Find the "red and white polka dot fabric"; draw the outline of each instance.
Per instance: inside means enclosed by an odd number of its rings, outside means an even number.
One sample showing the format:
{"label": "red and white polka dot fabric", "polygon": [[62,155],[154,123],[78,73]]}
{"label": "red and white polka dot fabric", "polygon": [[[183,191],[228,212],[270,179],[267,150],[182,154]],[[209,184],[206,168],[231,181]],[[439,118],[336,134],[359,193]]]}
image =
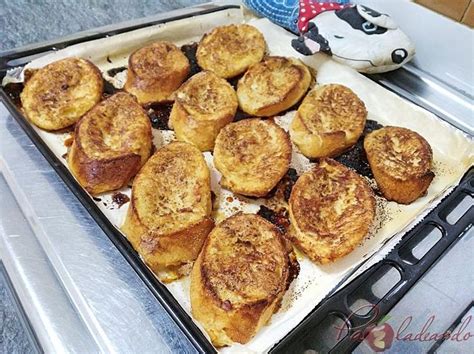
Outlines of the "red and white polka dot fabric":
{"label": "red and white polka dot fabric", "polygon": [[331,3],[317,2],[309,0],[300,0],[299,14],[298,21],[298,28],[301,33],[303,33],[306,31],[309,21],[319,14],[326,11],[333,11],[345,8],[353,5],[349,4],[345,4],[343,5],[335,3]]}

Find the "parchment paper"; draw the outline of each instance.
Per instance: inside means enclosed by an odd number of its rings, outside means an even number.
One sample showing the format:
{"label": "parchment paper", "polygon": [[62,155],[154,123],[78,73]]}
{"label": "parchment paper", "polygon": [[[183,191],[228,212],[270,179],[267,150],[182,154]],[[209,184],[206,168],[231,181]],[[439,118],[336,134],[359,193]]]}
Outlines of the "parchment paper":
{"label": "parchment paper", "polygon": [[[252,19],[248,21],[260,30],[266,39],[269,54],[298,57],[317,72],[316,78],[317,84],[338,83],[348,86],[364,101],[368,111],[368,119],[373,119],[384,125],[393,125],[406,127],[418,132],[427,139],[433,149],[435,177],[426,195],[408,206],[386,201],[379,197],[377,201],[377,219],[368,237],[351,254],[332,264],[323,266],[316,265],[301,253],[297,253],[301,269],[299,276],[292,284],[285,296],[280,310],[273,315],[269,323],[246,346],[236,345],[221,349],[222,352],[265,352],[281,339],[315,308],[318,303],[346,276],[363,262],[365,269],[384,257],[391,248],[385,246],[382,253],[377,253],[388,240],[392,248],[407,230],[411,228],[455,186],[474,161],[473,139],[432,114],[406,101],[353,70],[338,63],[323,54],[307,57],[302,56],[291,48],[290,43],[293,35],[265,19]],[[203,34],[218,25],[240,22],[244,20],[240,9],[232,9],[224,11],[147,28],[111,37],[72,46],[35,60],[26,68],[38,68],[63,57],[76,56],[87,58],[96,64],[104,73],[104,77],[119,87],[123,84],[124,73],[114,78],[107,77],[106,70],[126,65],[129,54],[134,50],[156,40],[168,40],[180,45],[199,40]],[[262,201],[237,197],[219,186],[220,175],[214,167],[211,153],[203,153],[211,171],[212,188],[217,197],[214,215],[216,222],[239,211],[256,213]],[[104,214],[117,228],[122,225],[129,204],[119,207],[112,202],[112,193],[104,193],[96,203]],[[68,151],[63,142],[69,137],[69,133],[50,133],[34,128],[59,158]],[[186,311],[190,314],[189,277],[166,285]],[[294,148],[291,166],[301,173],[310,168],[312,164]],[[158,148],[173,139],[175,135],[170,131],[153,130],[154,142]],[[286,130],[294,115],[294,111],[275,119]],[[126,187],[121,192],[130,195],[130,188]]]}

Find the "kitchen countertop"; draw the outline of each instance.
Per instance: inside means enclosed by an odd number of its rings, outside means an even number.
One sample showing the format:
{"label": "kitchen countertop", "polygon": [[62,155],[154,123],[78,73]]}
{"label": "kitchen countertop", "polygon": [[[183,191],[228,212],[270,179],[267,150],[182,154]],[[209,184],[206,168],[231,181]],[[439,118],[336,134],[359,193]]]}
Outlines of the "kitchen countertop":
{"label": "kitchen countertop", "polygon": [[7,279],[7,275],[1,262],[0,263],[0,353],[30,353],[34,352],[34,348],[28,335],[27,328],[22,320],[21,313],[16,304],[14,295]]}
{"label": "kitchen countertop", "polygon": [[85,0],[81,1],[69,0],[44,0],[40,1],[18,0],[12,1],[0,0],[0,52],[28,44],[56,38],[80,31],[138,18],[150,16],[155,14],[206,2],[206,0],[122,0],[117,1],[103,0]]}

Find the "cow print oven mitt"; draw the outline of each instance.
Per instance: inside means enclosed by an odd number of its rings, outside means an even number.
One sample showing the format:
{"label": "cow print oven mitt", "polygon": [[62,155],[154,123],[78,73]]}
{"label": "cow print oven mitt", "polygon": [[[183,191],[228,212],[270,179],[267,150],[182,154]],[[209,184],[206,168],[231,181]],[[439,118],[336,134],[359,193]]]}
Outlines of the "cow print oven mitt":
{"label": "cow print oven mitt", "polygon": [[390,71],[398,68],[412,59],[415,53],[415,47],[412,41],[404,34],[391,17],[361,5],[352,4],[345,0],[327,0],[323,1],[303,0],[244,0],[245,5],[262,17],[266,17],[275,23],[300,36],[292,41],[293,48],[304,55],[311,55],[319,52],[323,52],[333,56],[334,60],[352,67],[360,72],[369,73],[377,73]]}

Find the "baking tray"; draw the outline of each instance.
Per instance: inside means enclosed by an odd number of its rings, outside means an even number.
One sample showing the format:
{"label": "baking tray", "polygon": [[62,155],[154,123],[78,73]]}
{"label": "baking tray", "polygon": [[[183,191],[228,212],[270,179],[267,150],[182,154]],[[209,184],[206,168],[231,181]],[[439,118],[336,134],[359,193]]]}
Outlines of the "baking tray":
{"label": "baking tray", "polygon": [[[126,239],[104,215],[98,207],[81,187],[63,164],[52,152],[18,110],[2,88],[0,95],[15,119],[50,163],[56,171],[132,266],[196,348],[199,352],[216,352],[213,347],[165,286],[159,282],[153,274],[144,264]],[[298,326],[279,343],[273,350],[278,351],[286,351],[300,344],[298,339],[304,337],[303,331],[310,331],[322,321],[328,313],[340,313],[342,318],[347,317],[347,307],[341,307],[341,303],[348,302],[340,300],[350,295],[352,289],[359,288],[384,262],[389,261],[399,269],[403,270],[405,277],[403,283],[397,287],[397,291],[390,291],[390,303],[381,298],[379,302],[386,304],[379,313],[380,317],[391,308],[426,270],[426,265],[432,264],[458,237],[454,235],[458,229],[446,228],[446,234],[450,237],[443,237],[443,242],[438,242],[437,246],[424,257],[423,261],[407,268],[403,262],[390,255],[402,248],[404,243],[398,245],[387,258],[366,271],[339,292],[330,296],[324,301]],[[74,37],[67,40],[29,47],[0,54],[0,79],[2,79],[8,69],[26,64],[33,58],[40,56],[52,51],[76,44],[162,23],[239,7],[232,5],[227,6],[216,6],[182,15],[163,19],[120,27],[92,34]],[[460,192],[458,187],[449,198],[457,200],[456,196],[460,193],[464,193],[471,185],[469,192],[472,196],[472,181]],[[405,236],[404,240],[412,239],[415,230]],[[434,210],[442,210],[444,203]],[[366,297],[370,297],[369,291],[365,291]],[[350,344],[345,344],[346,348],[350,348]],[[337,345],[342,348],[343,342]],[[412,247],[417,244],[413,242]]]}

